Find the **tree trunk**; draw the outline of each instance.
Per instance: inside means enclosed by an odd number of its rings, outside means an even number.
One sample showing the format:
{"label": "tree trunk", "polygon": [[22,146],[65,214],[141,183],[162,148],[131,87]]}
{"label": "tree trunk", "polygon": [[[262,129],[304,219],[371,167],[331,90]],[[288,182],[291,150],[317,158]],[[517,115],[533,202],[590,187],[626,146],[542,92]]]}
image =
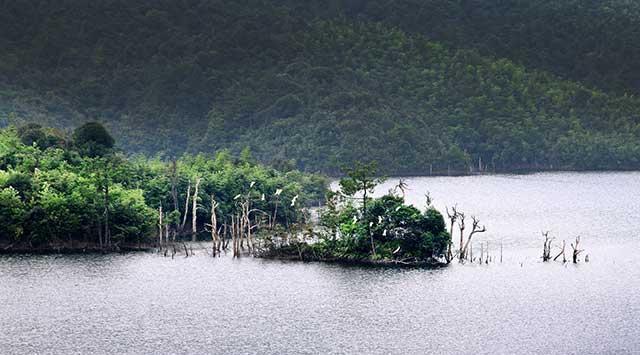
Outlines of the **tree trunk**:
{"label": "tree trunk", "polygon": [[[167,218],[167,223],[165,223],[165,243],[168,244],[169,242],[169,230],[170,228],[169,223]],[[166,213],[165,216],[166,218]]]}
{"label": "tree trunk", "polygon": [[565,252],[566,242],[567,241],[563,240],[561,251],[557,254],[553,260],[556,261],[561,255],[563,258],[563,263],[566,262]]}
{"label": "tree trunk", "polygon": [[192,207],[192,242],[196,242],[197,232],[197,202],[199,185],[202,179],[198,178],[197,177],[192,202],[193,200]]}
{"label": "tree trunk", "polygon": [[272,230],[275,225],[277,217],[278,205],[278,198],[277,196],[275,203],[275,205],[273,217],[270,223],[270,227]]}
{"label": "tree trunk", "polygon": [[103,250],[104,246],[103,239],[103,234],[102,225],[99,218],[97,218],[98,222],[98,236],[100,249]]}
{"label": "tree trunk", "polygon": [[109,186],[107,181],[105,181],[104,192],[104,202],[105,206],[104,213],[104,226],[105,230],[104,237],[106,241],[106,244],[108,248],[111,246],[111,242],[110,223],[109,219],[110,215],[109,202]]}
{"label": "tree trunk", "polygon": [[213,255],[215,258],[216,253],[220,253],[220,238],[218,234],[217,224],[216,209],[217,204],[215,200],[213,194],[211,197],[211,231],[213,246]]}
{"label": "tree trunk", "polygon": [[158,238],[159,242],[159,246],[160,250],[162,250],[163,244],[163,215],[162,206],[161,204],[158,210],[159,216],[159,224],[158,222],[159,233]]}
{"label": "tree trunk", "polygon": [[186,224],[189,207],[191,187],[191,181],[189,180],[185,203],[184,213],[182,222],[180,226],[180,232],[182,233]]}
{"label": "tree trunk", "polygon": [[177,163],[175,159],[173,159],[171,163],[171,194],[174,206],[174,210],[178,211],[178,204],[177,183]]}

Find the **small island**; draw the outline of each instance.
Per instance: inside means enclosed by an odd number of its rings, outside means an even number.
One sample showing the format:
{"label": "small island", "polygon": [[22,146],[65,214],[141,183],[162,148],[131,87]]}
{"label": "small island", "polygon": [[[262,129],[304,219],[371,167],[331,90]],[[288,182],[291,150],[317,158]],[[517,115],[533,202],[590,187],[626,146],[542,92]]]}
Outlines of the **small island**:
{"label": "small island", "polygon": [[319,225],[305,232],[301,232],[296,240],[269,244],[259,255],[267,258],[348,263],[375,265],[422,266],[436,267],[448,264],[451,260],[451,234],[447,232],[443,215],[432,206],[429,197],[424,213],[412,205],[405,205],[404,196],[406,185],[402,182],[384,196],[377,198],[370,197],[376,186],[384,180],[377,177],[375,163],[363,164],[357,162],[354,168],[345,169],[346,176],[339,181],[340,189],[335,192],[330,192],[327,197],[327,206],[320,211]]}

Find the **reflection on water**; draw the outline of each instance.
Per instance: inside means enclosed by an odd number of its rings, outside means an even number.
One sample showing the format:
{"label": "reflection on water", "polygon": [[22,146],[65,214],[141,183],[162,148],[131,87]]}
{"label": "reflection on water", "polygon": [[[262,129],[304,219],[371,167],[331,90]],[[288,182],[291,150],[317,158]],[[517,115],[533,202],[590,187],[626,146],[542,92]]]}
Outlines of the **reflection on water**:
{"label": "reflection on water", "polygon": [[[276,353],[640,353],[640,295],[639,224],[640,210],[640,173],[608,174],[544,174],[508,177],[410,178],[408,201],[421,206],[424,192],[429,190],[437,207],[457,203],[461,209],[478,215],[490,230],[477,241],[504,242],[505,258],[503,264],[454,266],[437,270],[373,269],[311,263],[290,263],[252,259],[210,258],[204,252],[192,258],[163,258],[153,254],[94,256],[0,256],[0,348],[2,353]],[[541,229],[548,229],[563,239],[580,234],[592,262],[577,265],[539,262]]]}

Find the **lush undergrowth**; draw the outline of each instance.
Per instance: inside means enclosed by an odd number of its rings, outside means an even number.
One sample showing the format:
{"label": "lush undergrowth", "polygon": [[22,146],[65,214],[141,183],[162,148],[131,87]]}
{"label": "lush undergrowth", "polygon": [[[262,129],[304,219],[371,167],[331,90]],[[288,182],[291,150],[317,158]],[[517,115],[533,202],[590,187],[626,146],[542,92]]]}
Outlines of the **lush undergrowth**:
{"label": "lush undergrowth", "polygon": [[[116,249],[122,246],[157,241],[159,220],[159,208],[162,207],[163,231],[178,239],[190,232],[193,213],[191,207],[195,194],[196,204],[196,229],[199,234],[206,229],[205,222],[210,219],[211,202],[215,201],[220,224],[230,223],[226,217],[239,209],[238,195],[255,197],[252,206],[274,216],[276,225],[286,226],[301,222],[304,217],[302,210],[306,203],[323,199],[327,183],[324,178],[295,171],[280,171],[256,164],[247,150],[238,158],[223,150],[213,156],[187,155],[174,161],[166,161],[161,159],[127,158],[112,148],[114,141],[99,124],[88,124],[75,130],[71,137],[59,131],[34,125],[18,128],[8,128],[0,131],[0,242],[4,247],[25,248],[44,248],[63,245],[81,245],[104,249]],[[199,179],[197,196],[194,187]],[[277,215],[271,212],[278,207]]]}

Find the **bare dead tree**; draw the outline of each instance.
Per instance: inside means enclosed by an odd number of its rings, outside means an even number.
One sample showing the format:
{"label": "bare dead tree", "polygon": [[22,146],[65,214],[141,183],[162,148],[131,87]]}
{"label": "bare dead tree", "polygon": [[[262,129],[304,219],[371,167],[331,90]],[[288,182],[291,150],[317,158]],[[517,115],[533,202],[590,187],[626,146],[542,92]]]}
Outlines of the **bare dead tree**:
{"label": "bare dead tree", "polygon": [[180,232],[184,231],[184,228],[186,224],[189,207],[191,188],[191,180],[189,180],[186,196],[185,205],[182,223],[181,222],[180,228]]}
{"label": "bare dead tree", "polygon": [[231,218],[231,231],[232,241],[233,257],[239,257],[240,255],[239,251],[238,230],[239,229],[237,225],[237,216],[232,215]]}
{"label": "bare dead tree", "polygon": [[159,246],[160,250],[162,250],[163,244],[163,216],[162,205],[160,205],[158,211],[159,220],[158,224],[159,232],[158,239],[159,237]]}
{"label": "bare dead tree", "polygon": [[394,187],[393,191],[394,193],[398,191],[398,189],[401,193],[403,201],[405,199],[406,191],[408,187],[408,185],[404,179],[402,178],[400,178],[398,184]]}
{"label": "bare dead tree", "polygon": [[169,220],[166,213],[165,214],[165,234],[165,244],[169,244],[169,231],[170,229]]}
{"label": "bare dead tree", "polygon": [[460,239],[459,250],[458,254],[460,260],[464,259],[463,251],[464,245],[464,231],[466,227],[465,223],[465,219],[466,217],[464,213],[460,212],[458,212],[458,225],[460,233]]}
{"label": "bare dead tree", "polygon": [[225,219],[223,226],[222,227],[222,249],[226,251],[228,248],[229,239],[227,237],[227,230],[228,226]]}
{"label": "bare dead tree", "polygon": [[220,239],[217,220],[216,211],[218,204],[215,200],[213,193],[211,196],[211,224],[207,226],[211,227],[211,234],[213,245],[213,255],[215,258],[216,253],[220,254],[222,244]]}
{"label": "bare dead tree", "polygon": [[[460,254],[460,259],[462,260],[464,259],[470,244],[472,240],[472,238],[475,234],[482,233],[486,232],[486,227],[483,225],[481,228],[479,224],[481,222],[474,216],[472,216],[472,229],[468,236],[466,241],[461,249]],[[462,230],[465,228],[461,228],[461,244],[463,241],[463,235]],[[460,220],[464,223],[464,217]],[[488,255],[488,249],[487,252]]]}
{"label": "bare dead tree", "polygon": [[551,260],[551,244],[554,239],[555,238],[549,237],[549,231],[545,231],[547,232],[542,232],[542,236],[543,235],[545,239],[543,245],[543,254],[542,258],[543,262],[547,262],[547,261]]}
{"label": "bare dead tree", "polygon": [[196,242],[197,230],[197,207],[198,193],[199,187],[201,180],[200,178],[196,178],[196,182],[195,186],[194,193],[192,200],[192,242]]}
{"label": "bare dead tree", "polygon": [[562,244],[561,251],[555,256],[553,260],[556,261],[561,255],[563,259],[563,263],[566,263],[567,260],[566,259],[565,253],[566,241],[564,240],[563,239]]}
{"label": "bare dead tree", "polygon": [[580,238],[581,239],[579,235],[577,238],[576,236],[575,244],[571,242],[571,246],[573,250],[572,257],[573,263],[577,263],[578,261],[579,254],[580,254],[585,251],[581,249],[579,249]]}
{"label": "bare dead tree", "polygon": [[453,205],[451,213],[448,208],[446,208],[446,212],[448,216],[450,223],[450,237],[451,239],[449,243],[447,253],[446,251],[445,258],[447,263],[450,263],[453,258],[452,249],[453,232],[456,221],[458,217],[457,207]]}

